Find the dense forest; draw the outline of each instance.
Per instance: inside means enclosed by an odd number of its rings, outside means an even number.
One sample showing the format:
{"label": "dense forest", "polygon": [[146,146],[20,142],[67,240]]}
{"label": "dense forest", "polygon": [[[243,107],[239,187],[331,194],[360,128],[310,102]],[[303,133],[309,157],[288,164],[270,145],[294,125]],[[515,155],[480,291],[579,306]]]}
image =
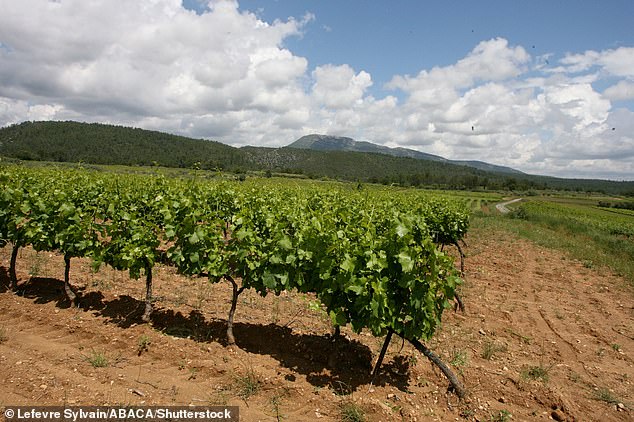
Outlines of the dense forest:
{"label": "dense forest", "polygon": [[214,141],[197,140],[155,131],[94,123],[90,124],[69,121],[67,122],[27,122],[0,129],[0,155],[25,160],[32,160],[62,162],[80,162],[96,164],[112,164],[149,166],[158,165],[169,167],[191,167],[196,163],[205,168],[229,167],[242,165],[240,150]]}
{"label": "dense forest", "polygon": [[248,147],[236,148],[214,141],[195,139],[154,131],[105,124],[104,123],[52,122],[26,122],[0,129],[0,156],[15,160],[23,160],[140,166],[157,166],[228,171],[238,173],[253,171],[293,174],[313,178],[325,178],[376,183],[453,189],[533,191],[549,189],[596,192],[634,196],[634,181],[623,182],[583,179],[567,179],[521,174],[513,175],[476,169],[468,166],[415,158],[397,157],[382,154],[345,151],[317,151],[285,147],[281,148]]}

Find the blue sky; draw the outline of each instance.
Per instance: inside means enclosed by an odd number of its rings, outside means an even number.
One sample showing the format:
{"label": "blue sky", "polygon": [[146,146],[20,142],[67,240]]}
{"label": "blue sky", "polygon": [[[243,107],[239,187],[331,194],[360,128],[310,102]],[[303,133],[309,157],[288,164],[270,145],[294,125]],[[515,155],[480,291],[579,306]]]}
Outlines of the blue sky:
{"label": "blue sky", "polygon": [[[309,58],[309,68],[331,63],[349,64],[354,68],[369,71],[375,82],[372,92],[378,96],[386,95],[381,88],[396,74],[417,74],[420,70],[449,65],[466,55],[479,41],[500,37],[507,39],[510,43],[524,46],[531,55],[558,59],[569,53],[581,53],[587,50],[600,50],[634,45],[634,2],[628,0],[607,2],[583,0],[574,2],[537,0],[528,2],[498,1],[397,1],[311,1],[279,0],[257,1],[240,1],[241,9],[255,12],[266,21],[314,15],[314,20],[306,27],[301,36],[289,38],[285,44],[294,53]],[[200,3],[192,1],[192,10],[204,10]]]}
{"label": "blue sky", "polygon": [[409,1],[185,0],[107,0],[96,2],[77,0],[0,0],[0,127],[26,120],[74,120],[121,124],[216,140],[233,145],[283,146],[308,133],[343,135],[392,147],[401,146],[456,159],[477,159],[543,175],[634,180],[634,2],[622,0],[592,1]]}
{"label": "blue sky", "polygon": [[537,0],[524,2],[506,1],[325,1],[270,0],[266,1],[240,1],[241,10],[254,11],[266,21],[291,17],[300,18],[309,12],[316,17],[306,26],[302,36],[289,38],[285,44],[293,53],[309,58],[310,68],[329,63],[349,64],[354,68],[368,71],[379,86],[388,82],[394,74],[416,74],[422,69],[450,65],[467,54],[480,41],[500,37],[507,39],[510,44],[524,46],[531,55],[552,55],[562,57],[565,53],[607,49],[634,45],[634,2],[628,0],[614,1],[569,1]]}

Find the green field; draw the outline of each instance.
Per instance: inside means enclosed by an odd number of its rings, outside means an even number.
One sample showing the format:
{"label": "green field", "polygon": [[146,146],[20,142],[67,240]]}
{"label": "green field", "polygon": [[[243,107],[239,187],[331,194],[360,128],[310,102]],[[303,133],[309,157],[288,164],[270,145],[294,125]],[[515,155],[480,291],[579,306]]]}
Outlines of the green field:
{"label": "green field", "polygon": [[587,196],[552,195],[531,197],[509,206],[513,211],[507,216],[476,214],[473,222],[473,226],[483,226],[494,225],[518,234],[541,245],[565,251],[573,258],[580,261],[589,268],[606,268],[634,283],[634,213],[630,210],[598,207],[598,202],[616,199],[611,197]]}

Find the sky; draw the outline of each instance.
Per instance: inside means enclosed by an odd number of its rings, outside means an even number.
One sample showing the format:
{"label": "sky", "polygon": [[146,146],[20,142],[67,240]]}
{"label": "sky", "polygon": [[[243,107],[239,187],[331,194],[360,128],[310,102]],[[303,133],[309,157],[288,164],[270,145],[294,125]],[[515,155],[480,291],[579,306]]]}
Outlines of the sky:
{"label": "sky", "polygon": [[344,136],[391,147],[405,147],[453,159],[476,160],[507,166],[529,173],[562,177],[634,180],[634,2],[630,0],[443,1],[225,0],[0,0],[0,127],[31,120],[71,120],[132,126],[218,141],[235,146],[284,146],[310,133]]}

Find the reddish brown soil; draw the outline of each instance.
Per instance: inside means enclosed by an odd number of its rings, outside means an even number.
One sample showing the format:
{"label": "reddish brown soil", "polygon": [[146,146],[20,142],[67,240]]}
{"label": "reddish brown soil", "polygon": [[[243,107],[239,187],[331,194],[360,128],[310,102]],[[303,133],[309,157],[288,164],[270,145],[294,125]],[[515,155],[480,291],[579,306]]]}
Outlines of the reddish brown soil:
{"label": "reddish brown soil", "polygon": [[[341,420],[341,406],[352,403],[362,409],[368,421],[506,420],[503,411],[512,414],[512,420],[539,420],[617,421],[634,420],[634,292],[623,279],[589,268],[562,255],[500,232],[474,230],[468,239],[466,284],[461,290],[467,313],[447,311],[442,330],[427,344],[458,372],[470,391],[470,399],[461,402],[447,390],[448,382],[423,356],[399,340],[393,340],[379,377],[372,386],[368,374],[383,340],[342,329],[345,339],[332,342],[328,320],[310,296],[294,294],[262,298],[247,290],[239,299],[235,331],[238,346],[232,349],[225,347],[225,324],[231,292],[228,283],[213,284],[176,275],[171,268],[158,268],[154,278],[157,301],[151,324],[140,323],[144,282],[130,280],[126,274],[105,269],[92,274],[89,261],[74,259],[70,278],[81,294],[81,308],[71,308],[63,295],[63,260],[59,255],[23,250],[18,258],[18,276],[23,284],[17,294],[6,289],[10,247],[0,250],[0,405],[38,404],[185,405],[238,404],[243,421],[276,421]],[[107,359],[107,367],[94,367],[88,360],[101,352]],[[142,340],[150,341],[145,350],[140,347]],[[250,396],[246,387],[256,387]]]}

